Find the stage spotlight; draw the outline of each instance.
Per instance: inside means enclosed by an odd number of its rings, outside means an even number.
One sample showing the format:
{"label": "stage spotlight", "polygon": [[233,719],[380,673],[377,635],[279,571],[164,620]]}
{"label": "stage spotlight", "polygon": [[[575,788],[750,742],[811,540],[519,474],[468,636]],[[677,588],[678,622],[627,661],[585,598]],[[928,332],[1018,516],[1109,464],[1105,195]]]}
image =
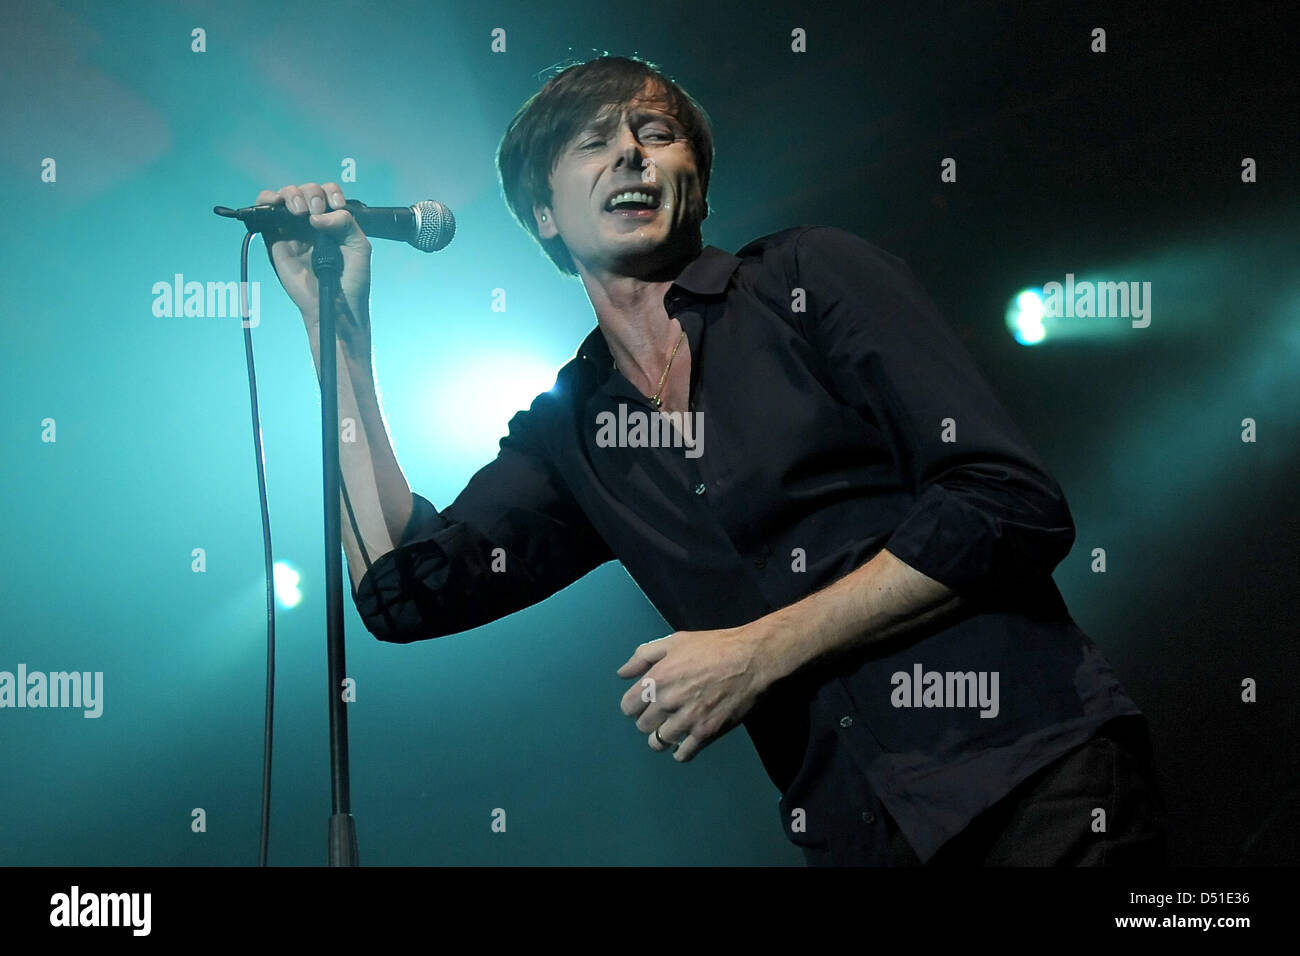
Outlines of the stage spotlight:
{"label": "stage spotlight", "polygon": [[273,566],[273,586],[276,597],[281,606],[285,608],[294,608],[302,601],[302,596],[298,586],[300,581],[300,573],[288,563],[283,561],[276,561]]}
{"label": "stage spotlight", "polygon": [[1038,344],[1046,338],[1046,331],[1043,321],[1045,311],[1041,288],[1024,289],[1013,297],[1007,308],[1005,316],[1008,329],[1018,343],[1028,346]]}
{"label": "stage spotlight", "polygon": [[487,461],[496,456],[499,438],[506,434],[508,423],[517,411],[528,409],[538,394],[553,389],[557,379],[557,365],[526,354],[498,354],[464,360],[454,373],[438,382],[430,404],[432,411],[430,433],[438,439],[444,449]]}

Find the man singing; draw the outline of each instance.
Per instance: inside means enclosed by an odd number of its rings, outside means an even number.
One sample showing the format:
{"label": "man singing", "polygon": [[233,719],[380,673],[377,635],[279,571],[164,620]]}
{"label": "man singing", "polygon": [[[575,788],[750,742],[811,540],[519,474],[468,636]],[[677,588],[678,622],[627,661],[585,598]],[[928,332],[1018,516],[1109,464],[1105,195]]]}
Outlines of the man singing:
{"label": "man singing", "polygon": [[[1069,613],[1050,575],[1072,546],[1075,527],[1062,493],[903,262],[837,227],[797,226],[755,240],[733,254],[701,241],[713,152],[709,117],[686,92],[645,61],[603,56],[558,73],[514,116],[497,153],[501,185],[512,212],[562,272],[582,280],[598,322],[549,390],[512,418],[498,453],[441,512],[410,488],[396,461],[373,387],[368,301],[370,248],[333,183],[262,192],[257,202],[280,202],[341,240],[345,262],[339,308],[340,415],[360,422],[357,441],[341,446],[343,530],[354,600],[365,626],[381,641],[409,642],[465,631],[541,601],[608,560],[620,560],[675,633],[639,646],[617,673],[633,681],[620,704],[652,748],[684,761],[743,722],[780,797],[781,826],[811,865],[1084,865],[1164,862],[1163,810],[1144,717]],[[303,314],[319,373],[316,292],[307,243],[281,238],[269,247],[279,278]]]}

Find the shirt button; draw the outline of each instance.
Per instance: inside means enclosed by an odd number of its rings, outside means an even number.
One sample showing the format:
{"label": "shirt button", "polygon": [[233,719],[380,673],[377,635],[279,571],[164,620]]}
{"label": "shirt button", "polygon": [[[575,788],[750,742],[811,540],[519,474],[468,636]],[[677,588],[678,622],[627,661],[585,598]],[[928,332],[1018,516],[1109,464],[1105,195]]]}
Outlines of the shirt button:
{"label": "shirt button", "polygon": [[704,495],[706,488],[705,484],[702,482],[696,485],[694,489],[695,494],[700,495]]}
{"label": "shirt button", "polygon": [[862,822],[869,824],[875,822],[875,814],[869,811],[863,811],[861,815]]}
{"label": "shirt button", "polygon": [[840,726],[846,728],[851,726],[853,722],[853,718],[850,716],[843,716],[840,720]]}

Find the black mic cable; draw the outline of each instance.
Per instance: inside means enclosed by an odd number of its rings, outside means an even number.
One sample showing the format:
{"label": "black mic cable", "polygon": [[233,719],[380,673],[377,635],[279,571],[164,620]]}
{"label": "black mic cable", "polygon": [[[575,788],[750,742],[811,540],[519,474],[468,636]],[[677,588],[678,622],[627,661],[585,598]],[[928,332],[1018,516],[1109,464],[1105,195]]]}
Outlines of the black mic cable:
{"label": "black mic cable", "polygon": [[273,551],[270,531],[263,449],[262,445],[248,299],[248,249],[255,233],[248,231],[242,243],[240,267],[241,313],[250,396],[253,438],[263,534],[267,615],[267,667],[264,728],[264,749],[261,816],[259,847],[259,866],[266,867],[269,841],[275,665],[275,624]]}

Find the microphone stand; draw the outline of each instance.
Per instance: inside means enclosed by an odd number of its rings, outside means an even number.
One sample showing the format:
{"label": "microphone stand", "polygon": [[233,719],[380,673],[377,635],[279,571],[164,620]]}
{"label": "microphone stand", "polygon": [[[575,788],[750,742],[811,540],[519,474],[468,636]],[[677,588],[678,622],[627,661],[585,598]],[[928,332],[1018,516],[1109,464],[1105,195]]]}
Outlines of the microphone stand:
{"label": "microphone stand", "polygon": [[346,706],[341,691],[346,676],[343,615],[338,402],[337,375],[337,332],[335,306],[343,264],[340,247],[332,237],[315,229],[312,264],[319,285],[319,332],[321,359],[322,431],[327,639],[332,807],[328,832],[328,866],[358,866],[359,860],[355,823],[350,811],[349,765]]}

